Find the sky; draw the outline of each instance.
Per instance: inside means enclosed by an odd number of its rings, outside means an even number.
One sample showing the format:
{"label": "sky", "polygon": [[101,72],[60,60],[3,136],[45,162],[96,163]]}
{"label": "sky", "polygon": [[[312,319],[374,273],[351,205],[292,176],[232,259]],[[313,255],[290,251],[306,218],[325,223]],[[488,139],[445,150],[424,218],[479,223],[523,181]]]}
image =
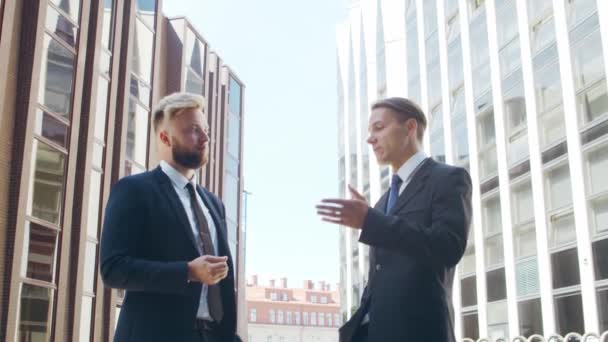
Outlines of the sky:
{"label": "sky", "polygon": [[336,25],[346,17],[347,0],[316,0],[296,1],[274,0],[173,0],[163,2],[163,12],[168,16],[186,16],[200,33],[246,85],[244,101],[244,188],[251,193],[247,202],[246,272],[248,277],[256,273],[263,279],[288,277],[290,286],[299,287],[305,279],[335,283],[339,281],[339,256],[338,227],[320,221],[314,207],[321,198],[338,196],[337,141]]}

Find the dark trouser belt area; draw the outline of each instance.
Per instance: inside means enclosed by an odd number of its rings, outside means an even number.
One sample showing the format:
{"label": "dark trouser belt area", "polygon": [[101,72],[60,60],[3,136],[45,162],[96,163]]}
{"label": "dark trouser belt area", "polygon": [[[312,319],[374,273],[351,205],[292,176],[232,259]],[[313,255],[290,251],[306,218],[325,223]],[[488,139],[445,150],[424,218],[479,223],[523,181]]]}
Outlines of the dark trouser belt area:
{"label": "dark trouser belt area", "polygon": [[194,329],[197,330],[213,331],[214,330],[219,326],[217,322],[205,320],[197,318],[195,321],[194,325]]}

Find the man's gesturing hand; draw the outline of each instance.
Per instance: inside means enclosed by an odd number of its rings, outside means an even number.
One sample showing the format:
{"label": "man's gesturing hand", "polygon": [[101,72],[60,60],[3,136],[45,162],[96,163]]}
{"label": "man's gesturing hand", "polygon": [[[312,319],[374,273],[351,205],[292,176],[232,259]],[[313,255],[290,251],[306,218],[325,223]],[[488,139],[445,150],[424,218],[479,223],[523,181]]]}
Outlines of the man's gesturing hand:
{"label": "man's gesturing hand", "polygon": [[227,256],[221,256],[203,255],[193,260],[188,263],[188,276],[189,280],[196,281],[209,285],[214,285],[226,277],[228,273]]}
{"label": "man's gesturing hand", "polygon": [[317,205],[317,214],[321,216],[323,221],[346,226],[357,229],[361,229],[369,208],[368,204],[364,196],[358,193],[350,184],[348,187],[351,195],[351,199],[323,199],[321,204]]}

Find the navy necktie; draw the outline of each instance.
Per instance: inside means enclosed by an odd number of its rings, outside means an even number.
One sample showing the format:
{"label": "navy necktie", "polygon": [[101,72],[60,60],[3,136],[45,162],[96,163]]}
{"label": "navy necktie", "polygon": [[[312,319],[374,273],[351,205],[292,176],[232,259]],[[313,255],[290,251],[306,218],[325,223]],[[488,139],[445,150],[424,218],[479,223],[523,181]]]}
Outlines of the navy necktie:
{"label": "navy necktie", "polygon": [[399,190],[403,182],[403,181],[399,176],[398,174],[394,174],[391,180],[391,184],[389,192],[388,202],[386,207],[385,214],[389,212],[396,202],[399,196]]}

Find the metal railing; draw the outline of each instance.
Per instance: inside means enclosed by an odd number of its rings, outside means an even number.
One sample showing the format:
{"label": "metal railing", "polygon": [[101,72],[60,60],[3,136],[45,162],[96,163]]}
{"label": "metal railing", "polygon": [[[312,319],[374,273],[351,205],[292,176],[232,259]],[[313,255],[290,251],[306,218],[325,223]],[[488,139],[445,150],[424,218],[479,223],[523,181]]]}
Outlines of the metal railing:
{"label": "metal railing", "polygon": [[480,338],[476,341],[470,338],[464,338],[461,342],[608,342],[608,330],[600,335],[596,333],[587,333],[583,335],[573,332],[562,336],[558,334],[552,334],[547,337],[535,334],[527,338],[522,336],[515,337],[510,340],[507,338],[499,338],[495,340],[492,340],[488,338]]}

